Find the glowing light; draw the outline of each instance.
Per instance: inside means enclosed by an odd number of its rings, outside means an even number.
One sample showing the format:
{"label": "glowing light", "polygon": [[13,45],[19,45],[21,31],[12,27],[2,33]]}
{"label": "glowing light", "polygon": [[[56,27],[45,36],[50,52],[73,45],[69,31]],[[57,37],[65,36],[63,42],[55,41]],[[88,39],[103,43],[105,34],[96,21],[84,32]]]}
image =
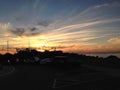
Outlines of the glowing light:
{"label": "glowing light", "polygon": [[46,50],[38,49],[38,51],[43,52]]}
{"label": "glowing light", "polygon": [[19,62],[19,59],[17,57],[16,62]]}
{"label": "glowing light", "polygon": [[10,60],[7,60],[8,63],[10,63]]}

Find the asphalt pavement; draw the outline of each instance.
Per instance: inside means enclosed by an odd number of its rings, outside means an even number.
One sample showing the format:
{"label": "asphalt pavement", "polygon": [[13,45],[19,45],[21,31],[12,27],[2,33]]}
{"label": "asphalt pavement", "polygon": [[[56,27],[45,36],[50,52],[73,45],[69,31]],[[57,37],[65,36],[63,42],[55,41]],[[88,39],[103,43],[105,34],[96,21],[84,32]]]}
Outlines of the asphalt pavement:
{"label": "asphalt pavement", "polygon": [[1,90],[37,90],[67,90],[65,89],[72,90],[120,90],[119,84],[120,82],[120,77],[111,76],[111,75],[105,73],[105,71],[97,70],[99,69],[93,69],[97,67],[84,66],[78,69],[74,68],[69,70],[70,69],[62,69],[50,66],[38,65],[17,65],[13,67],[15,68],[14,72],[8,74],[0,77],[0,86]]}

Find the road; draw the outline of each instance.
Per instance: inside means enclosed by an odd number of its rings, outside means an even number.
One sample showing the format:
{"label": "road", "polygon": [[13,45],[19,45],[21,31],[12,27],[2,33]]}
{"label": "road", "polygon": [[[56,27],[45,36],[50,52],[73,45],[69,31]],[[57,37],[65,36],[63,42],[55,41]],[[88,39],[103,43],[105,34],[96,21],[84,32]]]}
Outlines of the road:
{"label": "road", "polygon": [[0,77],[1,77],[12,74],[15,70],[15,69],[16,68],[11,65],[7,65],[9,66],[5,66],[1,69],[3,70],[0,70]]}
{"label": "road", "polygon": [[82,67],[86,67],[93,70],[104,72],[104,73],[114,77],[120,77],[120,69],[112,68],[105,67],[95,66],[85,64],[83,65],[82,66]]}
{"label": "road", "polygon": [[[61,70],[57,68],[49,66],[31,65],[18,65],[16,66],[15,67],[15,71],[12,73],[11,74],[0,77],[0,89],[3,90],[38,90],[67,90],[65,89],[72,90],[120,90],[120,86],[119,85],[120,81],[120,77],[116,76],[113,76],[107,73],[102,69],[98,69],[98,67],[86,66],[81,67],[83,68],[76,70],[78,69],[66,70]],[[58,75],[57,79],[61,79],[62,76],[65,78],[69,78],[68,77],[73,79],[73,76],[75,77],[74,79],[78,79],[79,81],[79,83],[75,84],[69,84],[67,83],[68,86],[62,86],[57,83],[59,82],[55,82],[55,83],[58,87],[59,88],[55,88],[51,87],[53,86],[54,79],[56,78],[56,75]],[[88,80],[88,82],[84,82],[84,80]],[[93,69],[96,68],[95,70]],[[61,76],[59,76],[60,74]],[[101,71],[102,70],[104,71]]]}

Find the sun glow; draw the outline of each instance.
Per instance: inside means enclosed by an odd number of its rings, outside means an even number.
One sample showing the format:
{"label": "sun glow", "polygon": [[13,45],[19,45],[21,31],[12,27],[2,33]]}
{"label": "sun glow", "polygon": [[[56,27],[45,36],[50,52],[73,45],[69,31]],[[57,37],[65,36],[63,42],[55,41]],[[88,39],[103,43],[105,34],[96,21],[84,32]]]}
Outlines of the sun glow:
{"label": "sun glow", "polygon": [[[81,0],[72,0],[71,2],[61,2],[65,0],[60,1],[61,3],[58,1],[55,2],[59,5],[53,5],[54,3],[50,3],[49,0],[48,0],[44,2],[40,1],[39,3],[35,1],[35,5],[34,3],[30,1],[27,6],[23,1],[23,7],[19,6],[19,5],[20,4],[16,2],[17,5],[13,5],[9,6],[11,4],[7,3],[6,4],[6,6],[12,8],[10,7],[17,8],[13,6],[17,6],[18,9],[15,9],[15,10],[12,14],[10,13],[12,9],[9,9],[7,13],[5,9],[5,8],[1,8],[2,12],[0,16],[0,52],[4,53],[7,52],[7,42],[5,41],[9,41],[9,52],[15,52],[16,47],[17,48],[34,48],[40,51],[57,49],[67,52],[114,52],[120,52],[120,25],[119,27],[120,19],[120,2],[116,2],[116,0],[111,2],[107,2],[107,1],[101,4],[101,1],[94,1],[97,3],[91,4],[90,6],[82,5],[79,4],[84,4],[88,3],[81,3]],[[4,7],[5,5],[1,5],[1,7]],[[81,6],[84,9],[80,9]],[[71,7],[71,3],[73,1],[72,5]],[[63,6],[61,5],[66,5],[68,6]],[[61,7],[62,8],[58,7],[58,6],[62,6]],[[29,13],[31,12],[32,14]]]}

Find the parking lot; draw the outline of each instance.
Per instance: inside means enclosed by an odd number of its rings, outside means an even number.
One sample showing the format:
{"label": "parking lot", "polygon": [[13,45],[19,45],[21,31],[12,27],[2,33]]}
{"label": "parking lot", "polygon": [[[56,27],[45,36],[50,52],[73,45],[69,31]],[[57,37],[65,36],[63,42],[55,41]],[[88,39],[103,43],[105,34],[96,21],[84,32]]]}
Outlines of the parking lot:
{"label": "parking lot", "polygon": [[86,67],[75,68],[69,69],[70,68],[65,69],[61,68],[63,69],[57,67],[57,68],[51,66],[41,65],[43,66],[37,65],[16,65],[18,66],[13,66],[15,67],[15,71],[8,75],[7,75],[0,77],[0,86],[1,90],[10,90],[8,89],[15,90],[67,90],[65,89],[74,90],[79,90],[77,89],[86,90],[114,90],[119,90],[120,77],[114,77],[107,74],[105,72],[99,71],[94,70],[86,68]]}

